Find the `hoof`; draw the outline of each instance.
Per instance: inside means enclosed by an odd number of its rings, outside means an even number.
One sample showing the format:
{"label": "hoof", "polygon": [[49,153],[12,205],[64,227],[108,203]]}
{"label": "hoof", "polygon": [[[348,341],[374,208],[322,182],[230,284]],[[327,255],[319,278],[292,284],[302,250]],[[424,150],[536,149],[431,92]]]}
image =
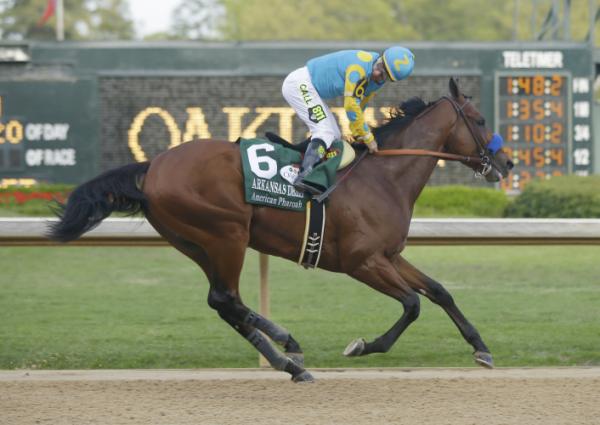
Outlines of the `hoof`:
{"label": "hoof", "polygon": [[313,376],[306,370],[296,375],[291,378],[293,382],[298,383],[311,383],[315,382]]}
{"label": "hoof", "polygon": [[348,357],[361,356],[364,351],[366,343],[364,339],[360,338],[355,340],[349,344],[346,348],[343,353],[343,355]]}
{"label": "hoof", "polygon": [[487,352],[478,351],[474,353],[474,358],[475,362],[483,367],[490,369],[494,368],[492,356],[489,352]]}
{"label": "hoof", "polygon": [[304,357],[303,353],[289,353],[289,352],[284,354],[290,359],[297,365],[303,368],[304,366]]}

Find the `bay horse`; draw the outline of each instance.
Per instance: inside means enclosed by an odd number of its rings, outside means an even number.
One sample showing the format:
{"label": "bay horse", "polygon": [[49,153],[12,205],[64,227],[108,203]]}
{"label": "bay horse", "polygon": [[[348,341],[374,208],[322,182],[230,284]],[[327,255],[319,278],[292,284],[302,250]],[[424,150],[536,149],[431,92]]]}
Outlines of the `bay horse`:
{"label": "bay horse", "polygon": [[[238,285],[246,248],[295,261],[299,258],[305,223],[305,214],[245,203],[240,145],[220,140],[204,140],[184,144],[162,153],[151,161],[131,164],[108,171],[77,187],[64,204],[59,204],[56,212],[60,219],[52,224],[48,235],[51,239],[64,242],[76,239],[97,225],[114,211],[131,213],[142,212],[154,228],[173,246],[200,266],[209,280],[208,303],[211,308],[259,351],[275,369],[288,372],[295,382],[312,381],[313,377],[304,367],[303,353],[298,343],[287,330],[248,308],[242,301]],[[394,158],[370,155],[355,166],[350,177],[343,180],[329,198],[325,234],[319,267],[330,271],[344,273],[399,301],[404,308],[401,317],[387,332],[370,342],[360,339],[351,342],[344,352],[347,357],[387,352],[403,332],[420,314],[420,294],[442,307],[474,350],[475,361],[486,367],[493,367],[492,356],[476,329],[463,315],[445,288],[410,264],[400,254],[405,247],[414,204],[436,166],[438,158],[433,156],[401,156]],[[485,125],[485,120],[465,95],[460,92],[457,81],[451,78],[449,82],[450,95],[428,104],[419,99],[408,103],[385,123],[373,130],[380,150],[415,148],[488,159],[480,162],[463,162],[491,182],[507,176],[512,164],[501,149],[493,155],[485,149],[493,134]],[[272,341],[283,347],[281,352]]]}

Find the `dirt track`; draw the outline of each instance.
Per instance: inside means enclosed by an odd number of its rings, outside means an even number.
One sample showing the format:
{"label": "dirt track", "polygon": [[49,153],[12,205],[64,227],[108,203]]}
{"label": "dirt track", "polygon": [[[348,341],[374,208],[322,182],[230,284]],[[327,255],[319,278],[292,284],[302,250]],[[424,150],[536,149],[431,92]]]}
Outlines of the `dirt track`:
{"label": "dirt track", "polygon": [[519,369],[498,369],[490,371],[482,369],[340,370],[315,370],[315,384],[292,384],[283,373],[253,370],[101,371],[0,371],[0,424],[162,424],[217,424],[222,425],[295,424],[414,424],[457,425],[600,424],[600,368],[591,368]]}

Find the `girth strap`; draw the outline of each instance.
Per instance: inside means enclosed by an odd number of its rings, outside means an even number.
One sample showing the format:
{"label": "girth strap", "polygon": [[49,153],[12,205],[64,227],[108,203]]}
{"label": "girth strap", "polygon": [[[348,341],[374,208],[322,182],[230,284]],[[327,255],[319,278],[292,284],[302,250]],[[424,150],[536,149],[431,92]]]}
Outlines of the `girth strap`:
{"label": "girth strap", "polygon": [[323,240],[326,216],[325,211],[325,204],[312,199],[306,206],[306,223],[302,249],[299,264],[306,268],[313,268],[317,267],[320,258]]}

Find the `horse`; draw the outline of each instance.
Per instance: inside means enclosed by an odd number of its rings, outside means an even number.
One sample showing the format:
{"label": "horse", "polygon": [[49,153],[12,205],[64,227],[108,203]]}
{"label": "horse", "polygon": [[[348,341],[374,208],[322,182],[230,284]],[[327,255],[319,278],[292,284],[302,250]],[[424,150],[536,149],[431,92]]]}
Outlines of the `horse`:
{"label": "horse", "polygon": [[[299,344],[287,329],[254,312],[243,303],[239,289],[239,280],[247,246],[263,253],[295,261],[299,256],[305,225],[304,213],[248,204],[244,199],[242,164],[239,145],[228,141],[207,139],[183,144],[160,154],[150,161],[130,164],[108,171],[77,187],[65,203],[56,206],[57,221],[51,225],[48,235],[52,240],[66,242],[76,239],[96,226],[112,212],[142,213],[162,237],[201,268],[209,280],[208,305],[263,355],[274,369],[289,373],[293,382],[313,382],[313,376],[304,368],[304,354]],[[405,247],[414,204],[433,171],[439,158],[435,156],[400,156],[393,158],[368,154],[329,196],[323,246],[319,267],[326,270],[343,273],[400,302],[404,308],[401,316],[389,330],[369,343],[362,338],[352,341],[344,351],[345,356],[361,356],[388,351],[408,326],[420,315],[420,294],[444,309],[465,339],[474,348],[474,360],[483,367],[493,368],[492,355],[475,328],[464,316],[449,293],[441,284],[424,274],[400,255]],[[456,80],[449,79],[450,94],[428,104],[421,100],[405,102],[388,121],[373,129],[381,154],[399,149],[427,149],[434,154],[456,155],[467,166],[491,183],[507,176],[513,165],[501,148],[493,155],[485,148],[493,136],[480,112],[460,90]],[[475,157],[481,161],[468,161]]]}

